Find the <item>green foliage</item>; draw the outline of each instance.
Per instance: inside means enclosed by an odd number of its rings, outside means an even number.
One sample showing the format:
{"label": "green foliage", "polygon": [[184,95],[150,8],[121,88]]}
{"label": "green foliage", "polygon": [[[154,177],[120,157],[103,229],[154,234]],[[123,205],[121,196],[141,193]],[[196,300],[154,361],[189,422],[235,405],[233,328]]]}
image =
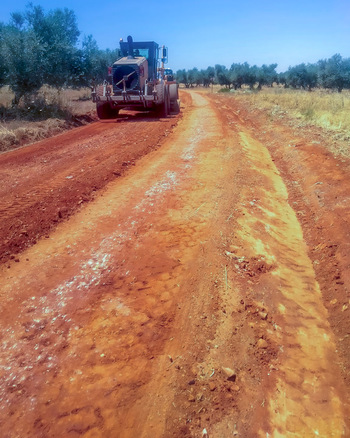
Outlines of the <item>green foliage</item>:
{"label": "green foliage", "polygon": [[311,91],[312,88],[316,87],[318,83],[318,79],[317,70],[315,66],[310,64],[306,65],[304,63],[293,67],[289,68],[286,74],[286,81],[288,85],[294,88],[300,88]]}
{"label": "green foliage", "polygon": [[179,84],[184,84],[186,88],[193,87],[194,84],[199,85],[203,85],[204,80],[203,71],[199,71],[196,67],[195,69],[188,70],[184,69],[177,70],[177,71],[174,76],[174,77]]}
{"label": "green foliage", "polygon": [[260,67],[255,67],[256,75],[256,79],[258,84],[258,88],[260,91],[263,85],[269,86],[272,86],[274,82],[277,82],[277,78],[278,76],[276,72],[277,64],[265,65],[265,64]]}
{"label": "green foliage", "polygon": [[192,68],[194,69],[189,70],[187,74],[187,78],[189,86],[191,87],[199,81],[199,73],[197,68]]}
{"label": "green foliage", "polygon": [[5,61],[5,54],[3,49],[4,45],[4,41],[5,27],[1,22],[0,25],[0,87],[4,86],[6,83],[7,76],[8,72],[8,67],[6,62]]}
{"label": "green foliage", "polygon": [[223,93],[230,93],[231,90],[228,88],[222,88],[218,90],[220,91],[218,92]]}
{"label": "green foliage", "polygon": [[30,4],[24,13],[13,13],[11,21],[8,25],[2,25],[0,29],[1,35],[0,54],[2,82],[8,84],[15,93],[14,103],[17,104],[22,96],[35,92],[44,84],[59,87],[73,83],[76,72],[79,68],[80,60],[79,51],[76,46],[79,35],[74,12],[67,9],[57,9],[46,14],[41,7]]}
{"label": "green foliage", "polygon": [[74,78],[79,68],[79,52],[76,46],[80,33],[78,29],[74,12],[67,9],[56,9],[45,14],[41,6],[36,6],[30,5],[24,15],[24,21],[27,31],[33,32],[40,42],[43,52],[44,65],[43,66],[43,83],[56,87],[62,87],[74,83]]}
{"label": "green foliage", "polygon": [[255,84],[257,81],[257,79],[256,66],[250,67],[248,63],[244,63],[241,67],[242,81],[242,85],[244,84],[250,87],[250,89],[253,89]]}
{"label": "green foliage", "polygon": [[34,32],[30,30],[24,32],[14,26],[7,26],[2,29],[0,53],[4,63],[2,68],[5,72],[4,82],[9,84],[15,94],[15,103],[19,102],[20,97],[27,93],[35,92],[42,86],[44,78],[44,65],[43,54],[44,50],[40,40]]}
{"label": "green foliage", "polygon": [[229,89],[231,89],[232,85],[232,79],[230,71],[225,67],[227,66],[217,64],[215,67],[216,81],[219,85],[224,86]]}
{"label": "green foliage", "polygon": [[340,93],[344,88],[349,89],[350,87],[350,58],[344,59],[339,54],[335,54],[334,56],[327,60],[320,60],[318,63],[320,85],[324,87],[324,88],[335,89]]}
{"label": "green foliage", "polygon": [[257,80],[256,67],[250,67],[248,63],[244,62],[246,63],[240,64],[235,63],[231,65],[230,72],[230,77],[235,90],[240,89],[244,84],[249,86],[252,89]]}
{"label": "green foliage", "polygon": [[81,54],[81,60],[82,60],[79,84],[83,86],[90,86],[95,83],[102,83],[106,78],[108,67],[112,65],[120,56],[120,53],[118,49],[114,50],[99,50],[97,43],[93,38],[92,35],[89,35],[83,39]]}
{"label": "green foliage", "polygon": [[[263,65],[260,67],[255,65],[251,66],[247,63],[233,63],[229,70],[226,66],[217,64],[215,67],[208,67],[207,70],[179,70],[177,76],[179,82],[184,84],[188,87],[192,86],[194,82],[199,85],[208,86],[208,83],[216,83],[228,89],[234,88],[236,90],[242,88],[243,84],[251,89],[261,90],[263,86],[272,87],[274,83],[284,85],[285,88],[305,89],[310,91],[317,87],[323,87],[341,92],[344,89],[350,89],[350,58],[343,58],[338,54],[326,60],[321,60],[315,64],[300,64],[290,68],[285,72],[279,74],[276,72],[277,64]],[[197,78],[196,79],[193,83],[193,77]]]}
{"label": "green foliage", "polygon": [[81,49],[77,47],[80,33],[78,29],[75,15],[73,11],[66,9],[56,9],[45,13],[42,7],[29,4],[23,13],[18,12],[13,13],[9,24],[0,24],[0,86],[9,85],[15,94],[14,104],[18,104],[21,97],[37,92],[43,84],[58,88],[70,86],[77,87],[91,85],[94,81],[101,82],[106,79],[108,66],[112,65],[119,56],[119,50],[99,50],[96,42],[91,35],[84,37]]}
{"label": "green foliage", "polygon": [[208,86],[214,83],[215,81],[215,68],[211,66],[208,66],[206,70],[202,70],[203,72],[203,84],[204,86]]}
{"label": "green foliage", "polygon": [[184,69],[177,71],[175,77],[179,84],[184,84],[188,89],[189,85],[187,75],[187,71]]}

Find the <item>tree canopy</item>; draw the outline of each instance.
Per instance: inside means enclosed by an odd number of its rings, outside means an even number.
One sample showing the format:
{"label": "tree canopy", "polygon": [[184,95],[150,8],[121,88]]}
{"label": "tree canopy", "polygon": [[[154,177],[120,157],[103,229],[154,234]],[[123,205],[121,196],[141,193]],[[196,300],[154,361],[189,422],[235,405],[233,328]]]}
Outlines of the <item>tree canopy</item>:
{"label": "tree canopy", "polygon": [[106,77],[107,67],[115,61],[119,54],[118,50],[100,50],[96,42],[91,35],[84,37],[80,48],[78,45],[80,33],[78,28],[75,13],[68,9],[56,9],[46,13],[42,7],[29,4],[23,13],[17,12],[12,14],[9,24],[0,23],[0,86],[9,85],[15,94],[14,102],[18,103],[21,97],[29,93],[35,93],[44,84],[58,88],[66,86],[84,86],[91,85],[92,81],[101,81]]}
{"label": "tree canopy", "polygon": [[[276,72],[277,64],[257,66],[256,65],[250,66],[247,62],[243,63],[232,63],[230,68],[218,64],[205,70],[192,69],[188,70],[181,69],[176,73],[176,77],[179,83],[183,83],[187,87],[192,87],[198,85],[208,86],[208,83],[216,83],[228,89],[240,89],[243,85],[259,90],[264,86],[272,87],[275,84],[281,84],[287,87],[298,89],[312,90],[317,87],[321,87],[341,92],[344,89],[350,89],[350,58],[343,58],[338,53],[330,58],[325,60],[321,60],[314,64],[302,64],[291,67],[285,72],[279,73]],[[209,82],[205,78],[205,72],[210,71],[210,78]],[[198,79],[195,81],[188,79],[194,76]]]}

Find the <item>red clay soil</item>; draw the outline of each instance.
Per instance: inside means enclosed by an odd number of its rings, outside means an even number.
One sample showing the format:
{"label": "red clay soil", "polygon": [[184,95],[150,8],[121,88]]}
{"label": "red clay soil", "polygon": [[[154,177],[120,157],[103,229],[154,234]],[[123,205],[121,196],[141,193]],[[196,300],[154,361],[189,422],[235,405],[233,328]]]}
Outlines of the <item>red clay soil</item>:
{"label": "red clay soil", "polygon": [[[108,183],[123,175],[130,166],[134,166],[136,161],[149,152],[158,148],[162,140],[167,137],[177,122],[178,118],[158,119],[130,112],[125,112],[117,120],[103,121],[84,126],[32,145],[0,155],[0,176],[1,180],[0,195],[0,260],[4,262],[24,249],[36,243],[39,238],[45,236],[61,222],[70,216],[83,204],[92,200],[97,191],[105,187]],[[134,130],[136,122],[138,130]]]}
{"label": "red clay soil", "polygon": [[152,438],[157,437],[336,437],[349,436],[349,334],[350,240],[349,163],[326,152],[327,134],[315,129],[296,131],[283,120],[270,121],[263,113],[228,96],[183,91],[181,115],[165,119],[151,119],[131,114],[109,122],[99,122],[0,156],[1,190],[0,240],[1,244],[0,290],[0,427],[3,438],[28,437]]}
{"label": "red clay soil", "polygon": [[342,375],[350,388],[350,331],[348,310],[350,303],[350,208],[349,196],[350,190],[350,161],[342,156],[334,157],[327,146],[335,141],[325,131],[316,127],[305,128],[301,131],[297,128],[291,128],[291,123],[282,123],[270,122],[257,110],[239,105],[239,107],[232,98],[229,102],[229,107],[245,124],[268,149],[275,164],[280,172],[288,189],[289,201],[295,211],[301,224],[318,282],[321,288],[330,323],[336,335],[338,352],[343,356]]}

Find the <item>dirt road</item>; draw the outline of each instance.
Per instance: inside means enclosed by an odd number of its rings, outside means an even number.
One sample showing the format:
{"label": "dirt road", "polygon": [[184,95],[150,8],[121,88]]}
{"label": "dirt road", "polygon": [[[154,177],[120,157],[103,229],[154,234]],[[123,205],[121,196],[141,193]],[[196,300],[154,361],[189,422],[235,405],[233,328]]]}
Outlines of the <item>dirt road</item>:
{"label": "dirt road", "polygon": [[206,430],[209,437],[338,437],[349,436],[349,338],[350,236],[349,163],[333,157],[324,149],[322,133],[315,131],[295,132],[289,125],[272,121],[227,97],[193,92],[183,94],[182,116],[158,120],[132,115],[108,123],[100,122],[0,157],[1,197],[1,327],[0,425],[3,437],[100,437],[107,438],[202,437]]}

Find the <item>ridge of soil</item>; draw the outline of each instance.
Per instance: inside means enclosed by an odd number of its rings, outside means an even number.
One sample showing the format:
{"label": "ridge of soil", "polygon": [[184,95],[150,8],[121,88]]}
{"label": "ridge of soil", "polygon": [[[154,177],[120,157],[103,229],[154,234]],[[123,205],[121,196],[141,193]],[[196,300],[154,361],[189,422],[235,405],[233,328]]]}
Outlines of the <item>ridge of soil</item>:
{"label": "ridge of soil", "polygon": [[52,137],[61,133],[78,127],[83,126],[98,120],[95,112],[91,112],[84,114],[78,114],[72,115],[70,119],[50,118],[46,120],[37,121],[15,120],[5,122],[2,127],[6,129],[0,133],[0,153],[6,152],[26,146],[47,138]]}
{"label": "ridge of soil", "polygon": [[[334,156],[329,150],[327,143],[334,143],[332,136],[322,129],[315,127],[300,129],[291,127],[289,120],[281,121],[271,120],[247,104],[245,108],[241,102],[238,107],[232,99],[228,104],[235,117],[239,117],[267,147],[288,188],[289,202],[296,211],[304,233],[304,237],[309,247],[309,252],[324,299],[331,325],[337,336],[337,348],[344,362],[342,376],[350,389],[350,342],[348,309],[350,305],[350,269],[349,260],[350,238],[350,212],[348,198],[350,191],[350,160],[340,156]],[[264,127],[262,131],[262,119]]]}

